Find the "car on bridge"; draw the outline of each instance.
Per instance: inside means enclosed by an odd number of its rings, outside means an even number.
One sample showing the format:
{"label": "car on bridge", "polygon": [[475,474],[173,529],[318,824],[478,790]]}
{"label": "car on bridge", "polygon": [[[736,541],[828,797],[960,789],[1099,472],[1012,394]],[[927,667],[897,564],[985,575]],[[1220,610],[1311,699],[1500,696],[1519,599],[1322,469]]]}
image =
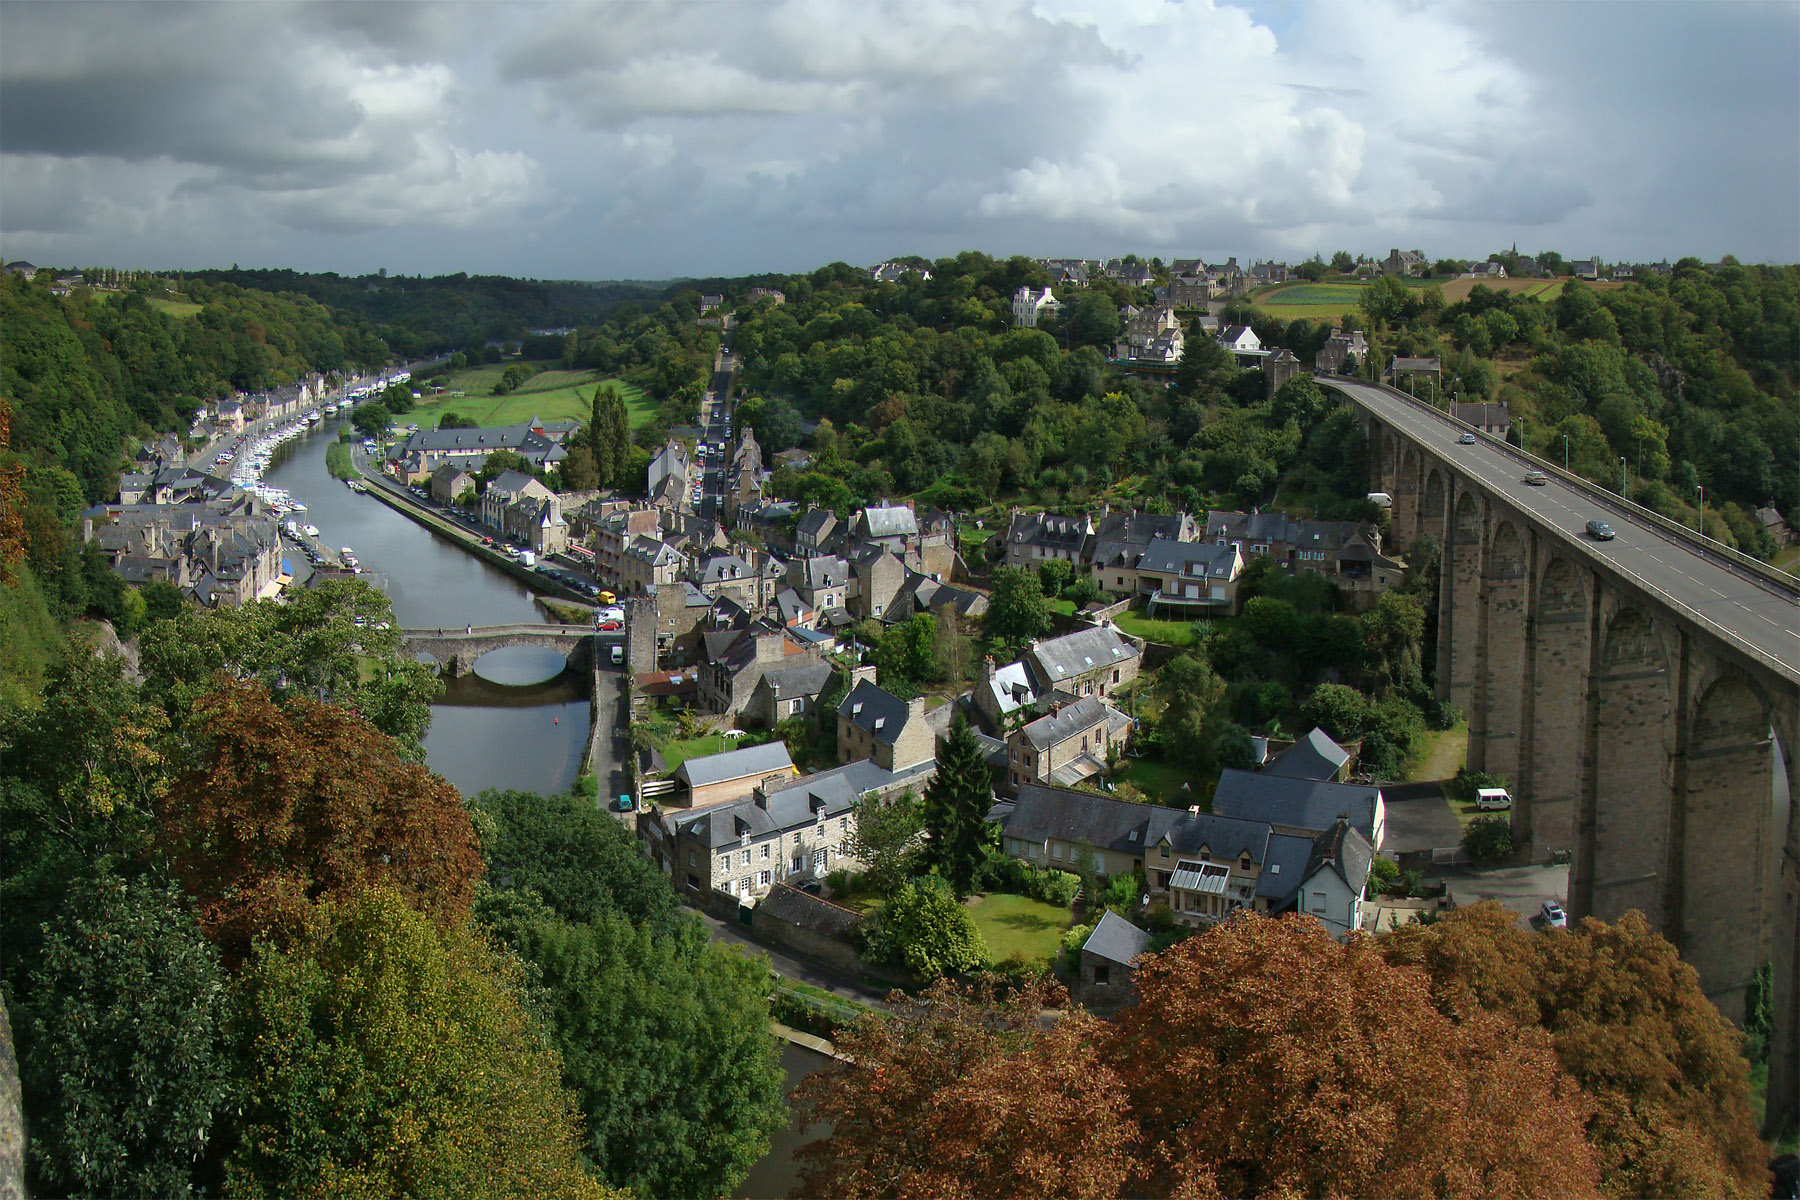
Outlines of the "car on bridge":
{"label": "car on bridge", "polygon": [[1586,523],[1585,531],[1590,538],[1602,541],[1615,539],[1615,531],[1611,525],[1603,520],[1593,519]]}
{"label": "car on bridge", "polygon": [[1546,486],[1550,477],[1544,472],[1537,469],[1530,469],[1524,476],[1522,481],[1528,485],[1537,486]]}
{"label": "car on bridge", "polygon": [[1469,431],[1463,431],[1459,436],[1458,440],[1459,444],[1470,445],[1475,444],[1476,438],[1473,432]]}

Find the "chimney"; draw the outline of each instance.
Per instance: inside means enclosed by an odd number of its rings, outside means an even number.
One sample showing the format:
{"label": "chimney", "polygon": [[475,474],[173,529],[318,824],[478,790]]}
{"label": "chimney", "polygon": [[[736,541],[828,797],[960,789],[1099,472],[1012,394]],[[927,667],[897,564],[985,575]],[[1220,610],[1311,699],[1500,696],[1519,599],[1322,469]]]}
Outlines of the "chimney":
{"label": "chimney", "polygon": [[784,646],[785,636],[779,632],[757,635],[755,660],[758,664],[778,663],[784,656],[785,652]]}
{"label": "chimney", "polygon": [[995,659],[993,655],[989,654],[984,657],[982,668],[982,678],[983,682],[991,682],[995,675]]}
{"label": "chimney", "polygon": [[922,696],[911,699],[907,702],[908,721],[923,720],[925,713],[925,698]]}
{"label": "chimney", "polygon": [[1201,808],[1197,805],[1193,805],[1188,808],[1189,817],[1199,817],[1201,814]]}
{"label": "chimney", "polygon": [[877,681],[878,668],[873,664],[853,667],[851,671],[850,685],[853,689],[857,683],[866,681],[876,685]]}

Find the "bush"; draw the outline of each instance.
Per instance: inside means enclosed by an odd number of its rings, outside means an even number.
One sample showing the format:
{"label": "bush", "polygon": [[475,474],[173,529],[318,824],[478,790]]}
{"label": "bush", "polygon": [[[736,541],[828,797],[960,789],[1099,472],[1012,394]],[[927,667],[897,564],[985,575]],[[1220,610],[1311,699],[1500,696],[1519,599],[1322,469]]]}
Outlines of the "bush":
{"label": "bush", "polygon": [[1508,858],[1514,850],[1509,817],[1485,817],[1472,820],[1463,835],[1462,848],[1476,863],[1489,863]]}
{"label": "bush", "polygon": [[1371,889],[1377,893],[1385,894],[1400,880],[1400,871],[1397,863],[1393,860],[1378,856],[1373,861],[1370,874]]}
{"label": "bush", "polygon": [[1482,771],[1471,772],[1465,767],[1459,767],[1455,777],[1446,784],[1446,793],[1451,800],[1465,804],[1473,804],[1477,797],[1477,791],[1481,788],[1505,788],[1509,785],[1503,776]]}
{"label": "bush", "polygon": [[1094,924],[1081,924],[1071,928],[1064,933],[1061,942],[1061,960],[1065,969],[1072,973],[1078,971],[1080,949],[1092,932]]}
{"label": "bush", "polygon": [[844,868],[838,868],[829,872],[825,878],[825,884],[831,899],[849,898],[854,892],[853,874]]}
{"label": "bush", "polygon": [[1025,894],[1033,899],[1059,907],[1066,908],[1072,905],[1080,888],[1080,877],[1071,873],[1052,869],[1046,870],[1030,867],[1028,871],[1028,885]]}
{"label": "bush", "polygon": [[1038,868],[990,847],[984,860],[977,869],[974,882],[975,890],[1021,895],[1060,907],[1071,906],[1080,888],[1080,876],[1064,871]]}

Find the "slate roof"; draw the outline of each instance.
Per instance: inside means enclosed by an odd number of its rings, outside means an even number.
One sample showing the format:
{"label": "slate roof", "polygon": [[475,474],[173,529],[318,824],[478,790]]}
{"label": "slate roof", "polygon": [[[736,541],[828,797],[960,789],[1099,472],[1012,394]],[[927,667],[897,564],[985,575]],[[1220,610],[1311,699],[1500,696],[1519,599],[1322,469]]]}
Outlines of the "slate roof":
{"label": "slate roof", "polygon": [[859,913],[777,881],[758,904],[759,910],[782,922],[840,940],[847,938],[862,918]]}
{"label": "slate roof", "polygon": [[1212,510],[1207,513],[1205,537],[1215,540],[1220,538],[1251,543],[1282,543],[1310,550],[1334,550],[1364,537],[1365,525],[1355,522],[1298,520],[1278,512],[1243,513],[1226,510]]}
{"label": "slate roof", "polygon": [[1152,936],[1110,910],[1105,911],[1083,945],[1082,949],[1110,962],[1129,965],[1134,958],[1148,949]]}
{"label": "slate roof", "polygon": [[815,824],[820,808],[828,818],[847,813],[864,793],[885,788],[935,768],[934,762],[901,772],[887,772],[866,759],[781,783],[779,790],[767,792],[760,803],[755,797],[747,797],[710,807],[690,817],[677,816],[676,827],[709,848],[737,844],[745,832],[754,839]]}
{"label": "slate roof", "polygon": [[1366,884],[1374,855],[1370,842],[1346,820],[1340,819],[1315,838],[1301,880],[1311,879],[1321,871],[1329,870],[1336,874],[1353,893],[1361,894]]}
{"label": "slate roof", "polygon": [[1212,802],[1215,813],[1269,822],[1285,831],[1302,831],[1313,835],[1330,828],[1340,816],[1347,816],[1353,826],[1372,844],[1375,808],[1381,790],[1376,787],[1309,780],[1229,768],[1222,771]]}
{"label": "slate roof", "polygon": [[1098,520],[1086,556],[1096,566],[1133,565],[1152,540],[1159,537],[1173,542],[1182,540],[1183,534],[1192,532],[1191,520],[1183,514],[1159,515],[1131,511],[1110,514]]}
{"label": "slate roof", "polygon": [[1076,632],[1040,643],[1028,651],[1026,657],[1040,685],[1055,685],[1101,667],[1127,662],[1138,655],[1138,648],[1115,629],[1102,626]]}
{"label": "slate roof", "polygon": [[817,696],[828,686],[833,674],[832,664],[818,662],[766,672],[761,679],[768,685],[776,701],[806,696]]}
{"label": "slate roof", "polygon": [[793,765],[784,743],[776,741],[764,744],[685,760],[677,770],[676,775],[693,788],[721,782],[792,769]]}
{"label": "slate roof", "polygon": [[1085,516],[1071,517],[1048,513],[1017,514],[1010,519],[1007,535],[1008,543],[1039,546],[1066,551],[1078,557],[1092,531],[1090,520]]}
{"label": "slate roof", "polygon": [[839,705],[838,714],[886,745],[894,744],[909,715],[908,704],[868,680],[859,680]]}
{"label": "slate roof", "polygon": [[802,515],[796,527],[797,536],[807,537],[816,542],[828,536],[837,527],[837,516],[831,509],[815,508]]}
{"label": "slate roof", "polygon": [[531,423],[503,427],[418,430],[411,435],[402,450],[403,454],[422,452],[488,452],[499,449],[513,450],[529,460],[540,463],[559,461],[567,455],[565,449],[545,433],[536,432],[534,425],[542,429],[543,423],[535,420]]}
{"label": "slate roof", "polygon": [[1215,862],[1236,862],[1246,851],[1254,862],[1264,862],[1273,832],[1267,822],[1204,813],[1196,815],[1180,809],[1117,800],[1091,793],[1024,783],[1003,826],[1005,836],[1038,844],[1053,838],[1138,857],[1167,838],[1174,854],[1198,854],[1204,847]]}
{"label": "slate roof", "polygon": [[1005,715],[1034,703],[1037,695],[1036,688],[1023,662],[1015,662],[996,669],[994,677],[982,685],[990,690],[995,697],[1000,714]]}
{"label": "slate roof", "polygon": [[741,579],[755,580],[757,576],[751,565],[735,554],[715,554],[698,564],[698,581],[702,586]]}
{"label": "slate roof", "polygon": [[844,586],[850,575],[849,565],[844,558],[836,556],[812,556],[798,560],[801,585],[810,590],[817,590],[827,587]]}
{"label": "slate roof", "polygon": [[1138,562],[1138,570],[1159,574],[1177,574],[1197,578],[1201,576],[1228,578],[1237,557],[1237,548],[1212,542],[1171,542],[1158,537],[1147,546]]}
{"label": "slate roof", "polygon": [[1020,734],[1035,750],[1042,751],[1090,728],[1104,720],[1107,706],[1098,697],[1088,696],[1051,714],[1033,721],[1022,727]]}
{"label": "slate roof", "polygon": [[1263,767],[1263,774],[1318,781],[1333,781],[1349,758],[1349,753],[1320,729],[1315,728]]}
{"label": "slate roof", "polygon": [[916,535],[918,530],[913,511],[902,505],[870,505],[862,511],[862,522],[867,536],[873,538],[895,537]]}
{"label": "slate roof", "polygon": [[1313,839],[1303,836],[1273,832],[1269,839],[1262,870],[1257,882],[1256,895],[1271,901],[1271,908],[1280,907],[1296,893],[1308,874],[1307,867],[1313,848]]}

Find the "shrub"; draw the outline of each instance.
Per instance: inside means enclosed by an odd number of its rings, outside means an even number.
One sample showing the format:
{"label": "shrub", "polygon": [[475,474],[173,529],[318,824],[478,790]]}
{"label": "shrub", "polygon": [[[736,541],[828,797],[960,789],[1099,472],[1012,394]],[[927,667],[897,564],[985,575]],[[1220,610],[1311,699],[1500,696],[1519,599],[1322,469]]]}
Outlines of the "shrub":
{"label": "shrub", "polygon": [[1472,820],[1463,835],[1462,847],[1476,863],[1489,863],[1506,858],[1512,854],[1514,848],[1509,819],[1505,817],[1485,817]]}
{"label": "shrub", "polygon": [[1370,882],[1372,889],[1378,893],[1387,893],[1400,880],[1400,872],[1397,862],[1378,855],[1373,861],[1370,874]]}
{"label": "shrub", "polygon": [[1059,907],[1066,908],[1072,905],[1080,888],[1080,877],[1071,873],[1052,869],[1047,870],[1030,867],[1028,871],[1028,885],[1025,894],[1033,899]]}
{"label": "shrub", "polygon": [[1061,957],[1064,967],[1072,973],[1078,970],[1080,949],[1092,932],[1094,924],[1081,924],[1071,928],[1064,933],[1061,942]]}
{"label": "shrub", "polygon": [[1504,776],[1483,771],[1469,772],[1466,767],[1459,767],[1455,777],[1446,785],[1446,792],[1451,800],[1465,804],[1475,803],[1478,788],[1506,788],[1508,784]]}

